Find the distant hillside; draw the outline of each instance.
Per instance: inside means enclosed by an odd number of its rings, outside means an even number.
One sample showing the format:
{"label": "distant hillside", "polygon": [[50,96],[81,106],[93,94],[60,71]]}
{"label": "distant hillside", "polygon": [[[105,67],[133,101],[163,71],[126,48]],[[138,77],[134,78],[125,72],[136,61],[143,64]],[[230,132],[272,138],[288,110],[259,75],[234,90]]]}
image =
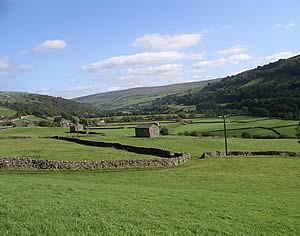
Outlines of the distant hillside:
{"label": "distant hillside", "polygon": [[192,89],[183,95],[177,94],[168,96],[161,99],[157,99],[147,106],[142,109],[146,110],[155,110],[158,112],[164,110],[169,106],[174,104],[181,105],[196,105],[198,112],[210,115],[233,114],[250,114],[260,116],[273,116],[285,118],[299,118],[300,100],[300,56],[296,56],[288,59],[278,61],[264,66],[260,66],[255,69],[244,72],[237,75],[224,78],[215,83],[211,83],[199,90]]}
{"label": "distant hillside", "polygon": [[[134,114],[157,113],[171,113],[175,111],[193,111],[211,116],[226,114],[247,114],[259,116],[269,116],[299,119],[300,97],[300,56],[296,56],[288,59],[278,61],[264,66],[260,66],[255,69],[246,71],[240,74],[220,79],[164,86],[135,88],[117,91],[96,94],[69,100],[61,98],[35,94],[14,92],[0,92],[0,111],[4,114],[14,114],[15,110],[20,115],[33,115],[41,117],[48,116],[64,115],[69,116],[92,116],[120,114],[129,112]],[[182,109],[182,107],[189,108],[186,110]]]}
{"label": "distant hillside", "polygon": [[90,103],[94,104],[97,107],[102,110],[109,110],[107,111],[116,110],[123,111],[135,109],[136,105],[142,106],[147,104],[152,101],[173,94],[183,94],[187,91],[193,88],[197,88],[200,89],[207,85],[210,81],[198,81],[200,82],[195,82],[176,84],[164,86],[150,87],[142,87],[116,91],[102,93],[81,97],[73,99],[74,101]]}
{"label": "distant hillside", "polygon": [[10,111],[10,115],[14,115],[13,111],[17,112],[18,115],[33,115],[41,117],[54,116],[62,115],[67,116],[89,116],[96,115],[95,109],[94,109],[89,105],[80,103],[62,98],[36,94],[19,92],[0,92],[0,105],[2,112],[6,111],[6,115]]}

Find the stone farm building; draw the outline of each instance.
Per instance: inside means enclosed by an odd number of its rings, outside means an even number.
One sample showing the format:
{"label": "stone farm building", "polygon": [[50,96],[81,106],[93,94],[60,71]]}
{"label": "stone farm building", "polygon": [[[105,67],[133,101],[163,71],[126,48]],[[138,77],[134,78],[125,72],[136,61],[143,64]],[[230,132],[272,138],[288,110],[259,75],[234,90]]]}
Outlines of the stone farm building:
{"label": "stone farm building", "polygon": [[71,124],[70,127],[70,133],[74,133],[84,131],[84,129],[82,125],[78,123],[76,124]]}
{"label": "stone farm building", "polygon": [[158,137],[160,132],[159,124],[157,123],[153,123],[149,124],[146,124],[140,125],[135,128],[135,133],[136,137],[150,137],[148,138]]}

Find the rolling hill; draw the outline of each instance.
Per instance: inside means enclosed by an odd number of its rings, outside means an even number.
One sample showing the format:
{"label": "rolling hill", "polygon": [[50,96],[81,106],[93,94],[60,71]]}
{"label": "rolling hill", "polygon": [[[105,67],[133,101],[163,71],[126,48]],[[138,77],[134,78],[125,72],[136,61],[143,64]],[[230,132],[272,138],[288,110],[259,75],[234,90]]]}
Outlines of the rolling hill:
{"label": "rolling hill", "polygon": [[70,100],[59,97],[54,97],[36,94],[17,92],[0,92],[0,110],[4,114],[14,114],[16,111],[18,115],[33,115],[41,117],[62,115],[91,116],[107,115],[127,113],[141,114],[148,113],[171,113],[179,107],[195,107],[197,112],[210,116],[214,116],[222,114],[243,114],[261,116],[269,116],[298,119],[299,117],[300,99],[300,55],[291,58],[282,60],[252,69],[233,76],[207,81],[203,81],[163,86],[135,88],[117,91],[96,94],[77,98]]}
{"label": "rolling hill", "polygon": [[137,88],[96,94],[74,99],[75,101],[91,103],[103,111],[133,112],[136,113],[155,112],[160,113],[173,112],[172,107],[196,106],[198,112],[208,115],[214,116],[220,114],[248,114],[260,116],[273,116],[285,118],[298,118],[300,105],[300,56],[296,56],[288,59],[282,59],[276,62],[250,70],[241,73],[233,76],[213,80],[171,85],[166,86]]}
{"label": "rolling hill", "polygon": [[77,98],[73,99],[74,101],[94,104],[97,107],[102,110],[121,110],[123,111],[135,109],[136,105],[142,106],[148,104],[152,101],[174,94],[183,94],[187,91],[193,88],[201,89],[207,85],[207,84],[213,82],[208,80],[206,81],[202,81],[186,83],[167,85],[168,86],[145,87],[134,88],[123,90],[101,93],[91,95]]}
{"label": "rolling hill", "polygon": [[80,103],[59,97],[55,97],[30,93],[18,92],[8,92],[0,91],[0,110],[3,116],[12,116],[16,113],[19,115],[34,115],[39,117],[58,116],[62,115],[67,116],[91,116],[96,114],[95,109],[89,104]]}
{"label": "rolling hill", "polygon": [[236,75],[224,78],[214,83],[210,83],[206,86],[199,90],[191,89],[185,95],[178,94],[170,95],[161,99],[154,101],[145,108],[146,110],[157,109],[158,112],[160,108],[165,110],[168,106],[176,104],[179,105],[196,105],[198,112],[209,115],[234,114],[249,114],[259,116],[270,116],[286,118],[299,118],[300,100],[300,55],[287,59],[283,59],[273,63],[264,66],[260,66],[255,69],[249,70]]}

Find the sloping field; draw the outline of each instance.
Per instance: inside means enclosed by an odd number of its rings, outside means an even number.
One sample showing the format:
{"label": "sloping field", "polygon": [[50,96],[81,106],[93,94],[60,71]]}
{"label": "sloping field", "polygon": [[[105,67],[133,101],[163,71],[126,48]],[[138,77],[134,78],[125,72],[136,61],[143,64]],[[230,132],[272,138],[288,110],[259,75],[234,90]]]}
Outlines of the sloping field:
{"label": "sloping field", "polygon": [[[228,134],[232,136],[235,135],[240,137],[243,132],[248,132],[253,135],[258,134],[263,134],[267,135],[270,134],[278,136],[278,133],[285,135],[289,137],[296,137],[295,128],[299,121],[293,120],[285,120],[265,118],[253,118],[247,117],[243,118],[237,117],[232,117],[227,119],[226,127],[227,125]],[[222,119],[195,119],[192,124],[180,125],[165,125],[170,128],[171,133],[175,134],[182,133],[186,131],[191,132],[193,131],[206,132],[210,133],[214,135],[223,136],[223,132],[224,128]]]}
{"label": "sloping field", "polygon": [[9,117],[10,117],[16,114],[16,111],[13,110],[5,107],[0,106],[0,116]]}

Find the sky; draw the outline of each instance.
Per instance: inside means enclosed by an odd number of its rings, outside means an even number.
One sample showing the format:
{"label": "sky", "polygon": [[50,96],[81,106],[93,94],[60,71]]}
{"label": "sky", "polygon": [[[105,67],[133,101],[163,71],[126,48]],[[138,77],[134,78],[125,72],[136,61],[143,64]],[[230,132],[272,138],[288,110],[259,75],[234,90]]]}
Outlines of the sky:
{"label": "sky", "polygon": [[300,54],[300,0],[125,0],[0,0],[0,91],[23,91],[72,98],[96,93],[136,87],[155,86],[212,79],[231,75],[284,58]]}

